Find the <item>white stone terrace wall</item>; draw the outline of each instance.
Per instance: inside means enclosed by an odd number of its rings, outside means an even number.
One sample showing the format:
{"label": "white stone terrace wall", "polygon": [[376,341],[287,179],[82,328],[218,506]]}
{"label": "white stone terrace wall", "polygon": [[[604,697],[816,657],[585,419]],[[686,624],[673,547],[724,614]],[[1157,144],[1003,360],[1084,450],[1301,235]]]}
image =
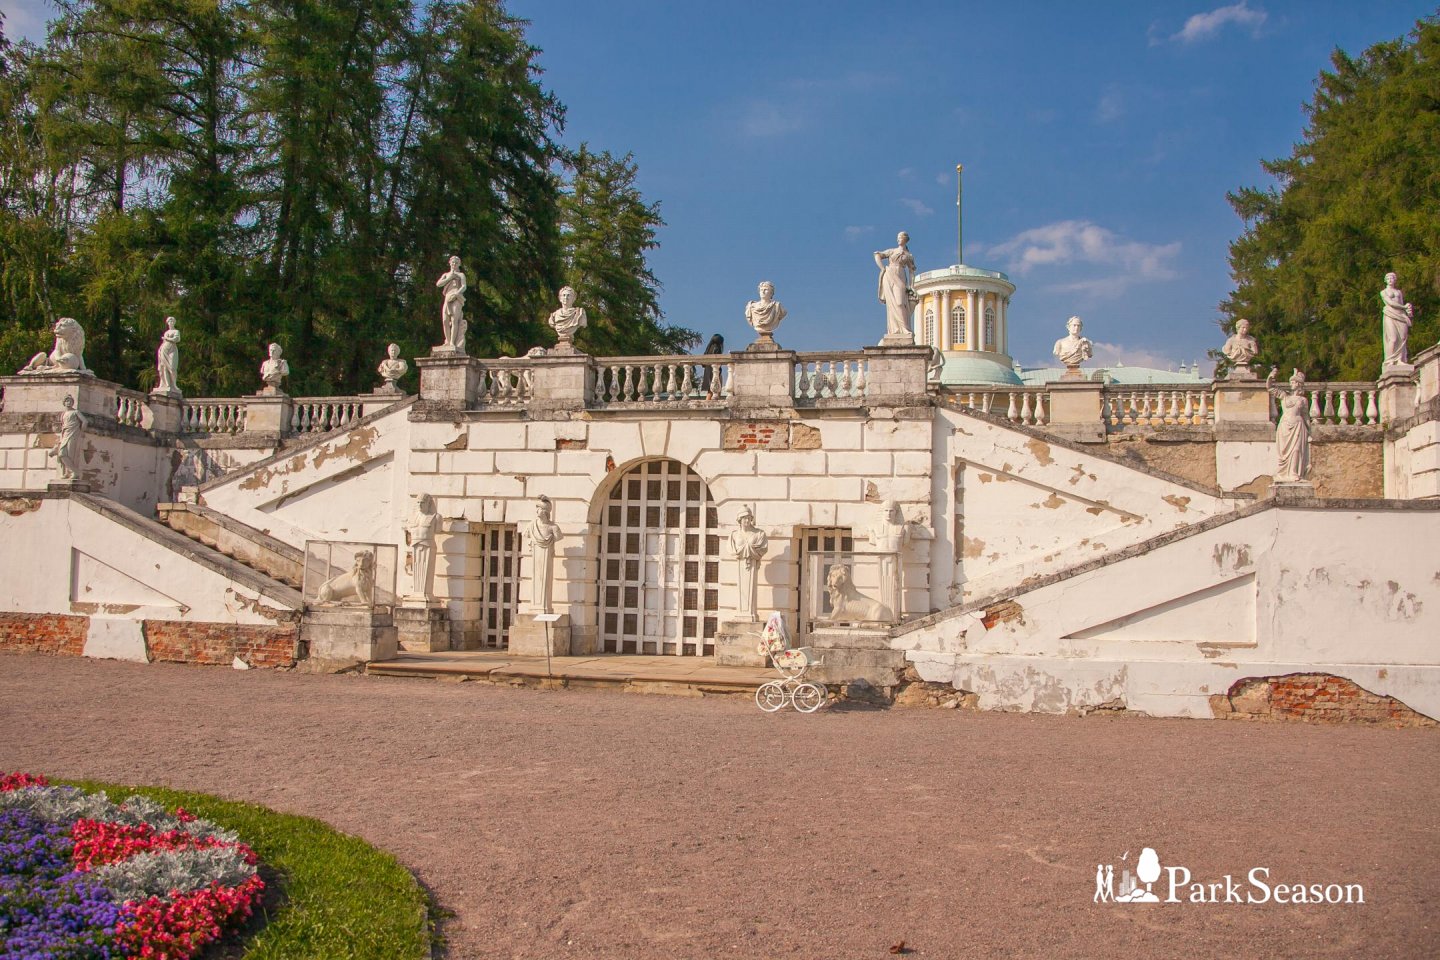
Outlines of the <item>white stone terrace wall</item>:
{"label": "white stone terrace wall", "polygon": [[1104,563],[1021,590],[980,600],[972,610],[939,617],[894,638],[926,680],[949,682],[979,694],[981,708],[1064,712],[1116,701],[1133,710],[1168,716],[1211,716],[1209,699],[1243,678],[1321,672],[1346,677],[1373,693],[1391,696],[1432,717],[1440,717],[1440,585],[1434,545],[1440,541],[1440,509],[1421,503],[1310,500],[1280,506],[1268,501]]}

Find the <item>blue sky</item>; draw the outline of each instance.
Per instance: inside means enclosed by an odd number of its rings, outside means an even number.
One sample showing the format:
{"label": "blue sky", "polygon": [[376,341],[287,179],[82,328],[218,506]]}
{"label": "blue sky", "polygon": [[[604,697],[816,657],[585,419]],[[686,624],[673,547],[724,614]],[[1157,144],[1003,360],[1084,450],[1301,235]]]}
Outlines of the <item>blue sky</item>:
{"label": "blue sky", "polygon": [[[1258,161],[1287,154],[1304,129],[1303,105],[1336,46],[1355,55],[1374,42],[1399,37],[1435,7],[1417,3],[1291,2],[1006,3],[916,2],[888,5],[842,0],[702,3],[643,0],[510,0],[511,13],[528,20],[547,84],[569,108],[564,141],[636,156],[642,189],[668,222],[652,260],[667,318],[740,348],[753,337],[742,316],[759,280],[771,279],[789,313],[776,338],[793,349],[847,349],[876,342],[885,330],[871,254],[907,229],[921,271],[955,263],[955,163],[965,165],[965,262],[1007,272],[1018,287],[1010,312],[1012,354],[1025,365],[1041,364],[1071,313],[1081,314],[1101,361],[1159,366],[1196,359],[1220,343],[1217,304],[1231,289],[1225,251],[1242,226],[1225,201],[1226,190],[1266,182]],[[37,35],[49,6],[39,0],[0,0],[8,33]]]}

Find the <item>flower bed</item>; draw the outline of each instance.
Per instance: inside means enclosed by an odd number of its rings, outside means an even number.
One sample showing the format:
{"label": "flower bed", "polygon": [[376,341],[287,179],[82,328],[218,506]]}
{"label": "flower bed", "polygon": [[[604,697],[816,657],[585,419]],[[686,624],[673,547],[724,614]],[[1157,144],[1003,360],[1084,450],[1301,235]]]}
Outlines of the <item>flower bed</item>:
{"label": "flower bed", "polygon": [[116,805],[102,792],[89,793],[74,787],[50,786],[44,778],[18,773],[0,777],[0,955],[27,960],[142,957],[148,960],[186,960],[249,918],[265,887],[258,873],[258,858],[235,834],[177,808],[174,812],[138,794]]}

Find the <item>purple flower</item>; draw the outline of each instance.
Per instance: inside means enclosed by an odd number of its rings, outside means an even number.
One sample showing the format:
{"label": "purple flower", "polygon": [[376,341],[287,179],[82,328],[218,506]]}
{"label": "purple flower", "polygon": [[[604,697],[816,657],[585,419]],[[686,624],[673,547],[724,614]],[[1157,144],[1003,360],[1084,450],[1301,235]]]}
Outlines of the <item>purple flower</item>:
{"label": "purple flower", "polygon": [[72,844],[65,825],[49,823],[22,809],[0,810],[0,955],[17,960],[81,960],[88,958],[120,958],[123,954],[113,943],[114,931],[123,914],[123,907],[112,902],[108,890],[70,868]]}

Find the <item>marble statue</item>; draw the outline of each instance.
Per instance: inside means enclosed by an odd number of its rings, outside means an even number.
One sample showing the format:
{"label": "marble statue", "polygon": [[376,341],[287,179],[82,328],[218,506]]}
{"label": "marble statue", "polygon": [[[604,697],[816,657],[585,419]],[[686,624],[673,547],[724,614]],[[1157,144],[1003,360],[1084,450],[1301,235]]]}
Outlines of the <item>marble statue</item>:
{"label": "marble statue", "polygon": [[18,374],[54,374],[77,373],[87,374],[91,372],[85,365],[83,356],[85,336],[82,326],[75,320],[67,317],[58,319],[53,328],[55,339],[53,349],[49,354],[41,353],[35,355],[26,366],[19,370]]}
{"label": "marble statue", "polygon": [[405,522],[405,542],[409,549],[409,564],[411,575],[411,588],[408,594],[409,599],[428,600],[433,594],[432,584],[435,560],[436,535],[439,522],[433,499],[429,494],[421,494],[415,497],[415,510]]}
{"label": "marble statue", "polygon": [[1071,316],[1067,322],[1067,336],[1056,341],[1052,349],[1053,355],[1067,368],[1066,377],[1080,377],[1079,366],[1093,356],[1093,344],[1089,339],[1080,335],[1084,322],[1077,316]]}
{"label": "marble statue", "polygon": [[524,533],[530,544],[532,556],[532,586],[531,605],[536,613],[552,613],[553,581],[553,561],[556,544],[563,536],[559,526],[552,521],[552,503],[550,497],[541,495],[536,502],[536,517],[526,526]]}
{"label": "marble statue", "polygon": [[1249,335],[1250,323],[1246,318],[1237,319],[1234,333],[1226,340],[1221,351],[1224,356],[1231,361],[1232,367],[1225,379],[1234,379],[1247,380],[1255,378],[1249,364],[1258,353],[1258,345],[1256,339]]}
{"label": "marble statue", "polygon": [[156,353],[156,365],[157,375],[156,386],[152,392],[168,396],[179,397],[181,392],[178,387],[179,342],[182,337],[176,328],[177,320],[173,317],[165,317],[166,328]]}
{"label": "marble statue", "polygon": [[890,607],[860,593],[854,585],[849,564],[836,564],[830,568],[826,580],[826,589],[829,602],[829,619],[841,622],[889,622],[893,620],[893,613]]}
{"label": "marble statue", "polygon": [[61,480],[80,480],[81,445],[86,424],[86,419],[75,407],[75,398],[68,394],[61,399],[65,411],[56,445],[47,454],[55,459]]}
{"label": "marble statue", "polygon": [[745,320],[759,335],[753,349],[774,349],[776,345],[773,336],[774,332],[788,313],[778,300],[774,300],[775,286],[771,281],[762,281],[758,287],[759,299],[747,302],[745,309]]}
{"label": "marble statue", "polygon": [[739,596],[738,611],[740,619],[758,623],[757,590],[760,563],[769,547],[767,534],[755,526],[754,515],[750,507],[742,506],[737,517],[738,528],[730,534],[729,545],[732,554],[738,563],[738,575],[737,579]]}
{"label": "marble statue", "polygon": [[443,289],[442,312],[442,324],[444,335],[443,350],[463,354],[465,350],[465,341],[467,326],[464,316],[464,306],[467,281],[458,256],[451,256],[448,260],[449,270],[436,281],[436,286]]}
{"label": "marble statue", "polygon": [[887,318],[887,331],[882,343],[913,343],[914,336],[909,319],[918,300],[914,292],[915,261],[908,249],[909,235],[903,231],[897,235],[897,247],[873,253],[875,265],[880,269],[877,288],[878,299],[886,304]]}
{"label": "marble statue", "polygon": [[1413,305],[1406,302],[1403,293],[1396,285],[1397,275],[1392,272],[1385,275],[1386,285],[1380,295],[1383,305],[1382,326],[1383,348],[1384,353],[1383,366],[1409,366],[1408,339],[1413,321],[1414,311]]}
{"label": "marble statue", "polygon": [[367,606],[373,605],[375,580],[375,556],[372,551],[362,550],[355,554],[350,571],[330,579],[321,584],[316,597],[316,603],[351,603]]}
{"label": "marble statue", "polygon": [[1310,434],[1308,420],[1309,401],[1304,391],[1305,375],[1297,369],[1289,380],[1290,390],[1279,399],[1280,415],[1276,428],[1276,447],[1277,465],[1274,477],[1275,482],[1297,482],[1305,480],[1308,474],[1310,462]]}
{"label": "marble statue", "polygon": [[939,382],[945,363],[944,353],[933,345],[928,348],[927,365],[927,382]]}
{"label": "marble statue", "polygon": [[579,330],[587,326],[588,320],[586,312],[583,308],[576,306],[576,291],[568,285],[561,288],[558,294],[561,307],[550,314],[549,323],[558,337],[557,351],[564,353],[574,352],[573,340]]}
{"label": "marble statue", "polygon": [[282,358],[282,349],[276,342],[268,345],[268,358],[262,364],[260,368],[261,377],[267,390],[276,393],[281,392],[284,378],[288,376],[290,371],[287,361]]}
{"label": "marble statue", "polygon": [[880,569],[880,584],[882,600],[898,604],[902,589],[901,556],[911,537],[910,528],[896,502],[889,500],[880,505],[880,512],[868,535],[871,551],[879,555]]}
{"label": "marble statue", "polygon": [[385,392],[396,393],[402,392],[397,381],[408,373],[408,362],[399,356],[400,350],[398,344],[392,343],[387,346],[387,357],[379,365],[377,369],[385,382],[382,388]]}

